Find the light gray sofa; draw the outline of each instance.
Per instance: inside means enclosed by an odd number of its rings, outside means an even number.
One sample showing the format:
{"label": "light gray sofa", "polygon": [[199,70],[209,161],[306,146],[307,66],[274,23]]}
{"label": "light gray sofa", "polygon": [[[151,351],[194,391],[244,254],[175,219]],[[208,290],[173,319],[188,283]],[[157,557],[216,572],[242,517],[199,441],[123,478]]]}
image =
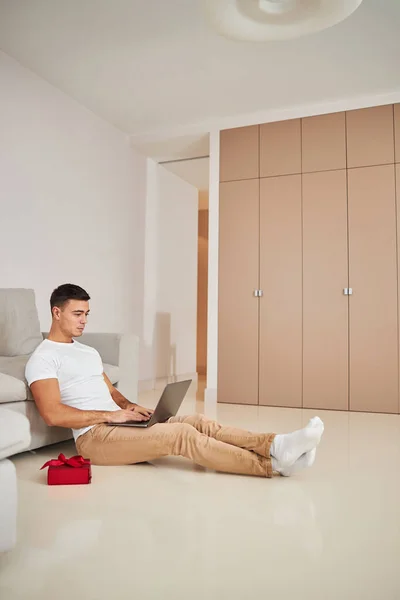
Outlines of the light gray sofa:
{"label": "light gray sofa", "polygon": [[[20,450],[30,450],[72,438],[71,430],[47,426],[39,414],[24,376],[25,367],[30,355],[46,335],[40,332],[39,320],[35,303],[34,291],[27,289],[0,289],[0,407],[19,413],[28,419],[30,426],[30,441],[29,446]],[[139,341],[137,336],[131,334],[89,333],[79,338],[80,342],[96,348],[102,357],[105,372],[116,387],[132,402],[137,402],[138,376],[138,355]]]}
{"label": "light gray sofa", "polygon": [[[46,334],[41,333],[33,289],[0,289],[0,552],[12,549],[16,540],[17,502],[17,479],[14,464],[7,458],[18,453],[72,438],[71,430],[47,426],[39,414],[24,376],[26,364],[31,354]],[[131,335],[90,333],[78,338],[81,342],[94,347],[98,350],[103,360],[104,370],[114,385],[133,402],[137,401],[138,378],[138,337]]]}

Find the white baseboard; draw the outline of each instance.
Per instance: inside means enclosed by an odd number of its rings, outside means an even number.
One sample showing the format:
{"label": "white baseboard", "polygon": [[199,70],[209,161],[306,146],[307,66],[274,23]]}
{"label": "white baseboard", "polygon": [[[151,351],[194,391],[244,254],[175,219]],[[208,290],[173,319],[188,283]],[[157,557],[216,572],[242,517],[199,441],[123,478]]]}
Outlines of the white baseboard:
{"label": "white baseboard", "polygon": [[139,393],[147,391],[163,389],[168,383],[173,383],[186,380],[191,378],[194,382],[197,381],[198,377],[197,373],[192,373],[190,374],[172,375],[155,379],[147,380],[139,380],[138,385],[138,389]]}

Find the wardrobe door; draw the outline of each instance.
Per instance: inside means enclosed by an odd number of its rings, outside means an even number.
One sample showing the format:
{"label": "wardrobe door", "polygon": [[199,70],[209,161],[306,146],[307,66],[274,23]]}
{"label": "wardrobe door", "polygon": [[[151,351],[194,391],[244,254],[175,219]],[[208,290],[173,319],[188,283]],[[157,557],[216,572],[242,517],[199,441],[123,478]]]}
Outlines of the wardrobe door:
{"label": "wardrobe door", "polygon": [[220,181],[224,182],[255,178],[259,177],[259,125],[254,126],[244,127],[220,131]]}
{"label": "wardrobe door", "polygon": [[299,118],[292,120],[268,123],[260,125],[260,177],[265,177],[301,173],[301,122]]}
{"label": "wardrobe door", "polygon": [[311,408],[348,410],[348,296],[343,294],[348,285],[347,187],[345,170],[303,174],[303,365],[303,407]]}
{"label": "wardrobe door", "polygon": [[389,164],[394,163],[394,136],[393,105],[388,105],[350,111],[346,113],[347,145],[347,164],[348,168]]}
{"label": "wardrobe door", "polygon": [[349,301],[350,311],[350,410],[394,413],[398,413],[398,331],[396,229],[395,186],[394,165],[386,165],[366,168],[352,169],[348,170],[349,242],[349,284],[353,291]]}
{"label": "wardrobe door", "polygon": [[345,112],[302,118],[302,173],[341,169],[346,169],[346,153]]}
{"label": "wardrobe door", "polygon": [[219,243],[219,292],[218,329],[218,401],[227,403],[258,404],[258,322],[259,300],[253,295],[259,284],[259,179],[220,184]]}
{"label": "wardrobe door", "polygon": [[302,403],[302,267],[301,218],[301,175],[292,175],[260,179],[260,288],[264,292],[259,302],[260,306],[260,374],[259,403],[263,405],[276,406],[301,407]]}
{"label": "wardrobe door", "polygon": [[[395,138],[395,162],[400,164],[400,104],[394,104],[394,118]],[[399,184],[399,180],[397,177],[397,187]]]}

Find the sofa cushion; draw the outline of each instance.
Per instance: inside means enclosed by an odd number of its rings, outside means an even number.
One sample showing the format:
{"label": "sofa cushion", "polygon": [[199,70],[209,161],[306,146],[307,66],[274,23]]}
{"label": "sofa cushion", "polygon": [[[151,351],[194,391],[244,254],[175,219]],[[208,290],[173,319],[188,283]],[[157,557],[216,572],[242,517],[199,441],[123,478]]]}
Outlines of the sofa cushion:
{"label": "sofa cushion", "polygon": [[30,424],[30,431],[31,441],[28,448],[23,448],[22,452],[26,449],[31,450],[73,438],[72,437],[72,430],[67,428],[63,428],[55,426],[49,427],[41,417],[37,409],[35,402],[31,401],[25,401],[21,402],[16,402],[0,405],[0,414],[3,409],[14,412],[27,418]]}
{"label": "sofa cushion", "polygon": [[0,373],[10,376],[19,380],[24,385],[25,389],[25,399],[33,400],[30,390],[25,379],[25,368],[30,355],[22,355],[24,356],[10,357],[6,357],[0,356]]}
{"label": "sofa cushion", "polygon": [[39,320],[35,302],[35,297],[33,289],[12,289],[4,288],[0,290],[0,356],[10,357],[29,354],[33,352],[38,345],[42,342],[42,338]]}
{"label": "sofa cushion", "polygon": [[30,425],[28,419],[24,416],[13,411],[2,408],[0,408],[0,460],[21,451],[25,450],[30,445]]}
{"label": "sofa cushion", "polygon": [[27,395],[27,391],[25,383],[19,379],[6,374],[0,372],[0,403],[16,402],[25,400]]}
{"label": "sofa cushion", "polygon": [[119,381],[120,371],[119,367],[114,365],[106,364],[108,363],[103,363],[104,372],[110,380],[113,385],[114,385]]}

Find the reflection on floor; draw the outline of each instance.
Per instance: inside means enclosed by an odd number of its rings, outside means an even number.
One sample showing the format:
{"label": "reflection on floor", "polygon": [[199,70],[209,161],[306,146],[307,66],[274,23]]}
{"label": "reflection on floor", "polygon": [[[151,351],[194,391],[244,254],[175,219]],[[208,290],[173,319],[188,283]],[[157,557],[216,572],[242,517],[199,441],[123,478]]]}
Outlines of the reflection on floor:
{"label": "reflection on floor", "polygon": [[[146,465],[121,467],[93,467],[93,485],[55,488],[45,486],[45,473],[38,470],[44,461],[62,451],[70,455],[75,452],[73,443],[66,443],[15,457],[19,480],[19,542],[14,551],[0,558],[0,599],[5,600],[35,600],[170,599],[244,600],[248,597],[299,600],[400,600],[400,416],[318,411],[327,426],[315,466],[291,479],[277,478],[267,480],[208,472],[182,459],[170,458]],[[203,384],[194,384],[181,412],[203,412],[225,423],[253,430],[283,432],[302,427],[315,411],[231,405],[203,406]],[[158,390],[141,394],[142,405],[154,406],[160,394]]]}

